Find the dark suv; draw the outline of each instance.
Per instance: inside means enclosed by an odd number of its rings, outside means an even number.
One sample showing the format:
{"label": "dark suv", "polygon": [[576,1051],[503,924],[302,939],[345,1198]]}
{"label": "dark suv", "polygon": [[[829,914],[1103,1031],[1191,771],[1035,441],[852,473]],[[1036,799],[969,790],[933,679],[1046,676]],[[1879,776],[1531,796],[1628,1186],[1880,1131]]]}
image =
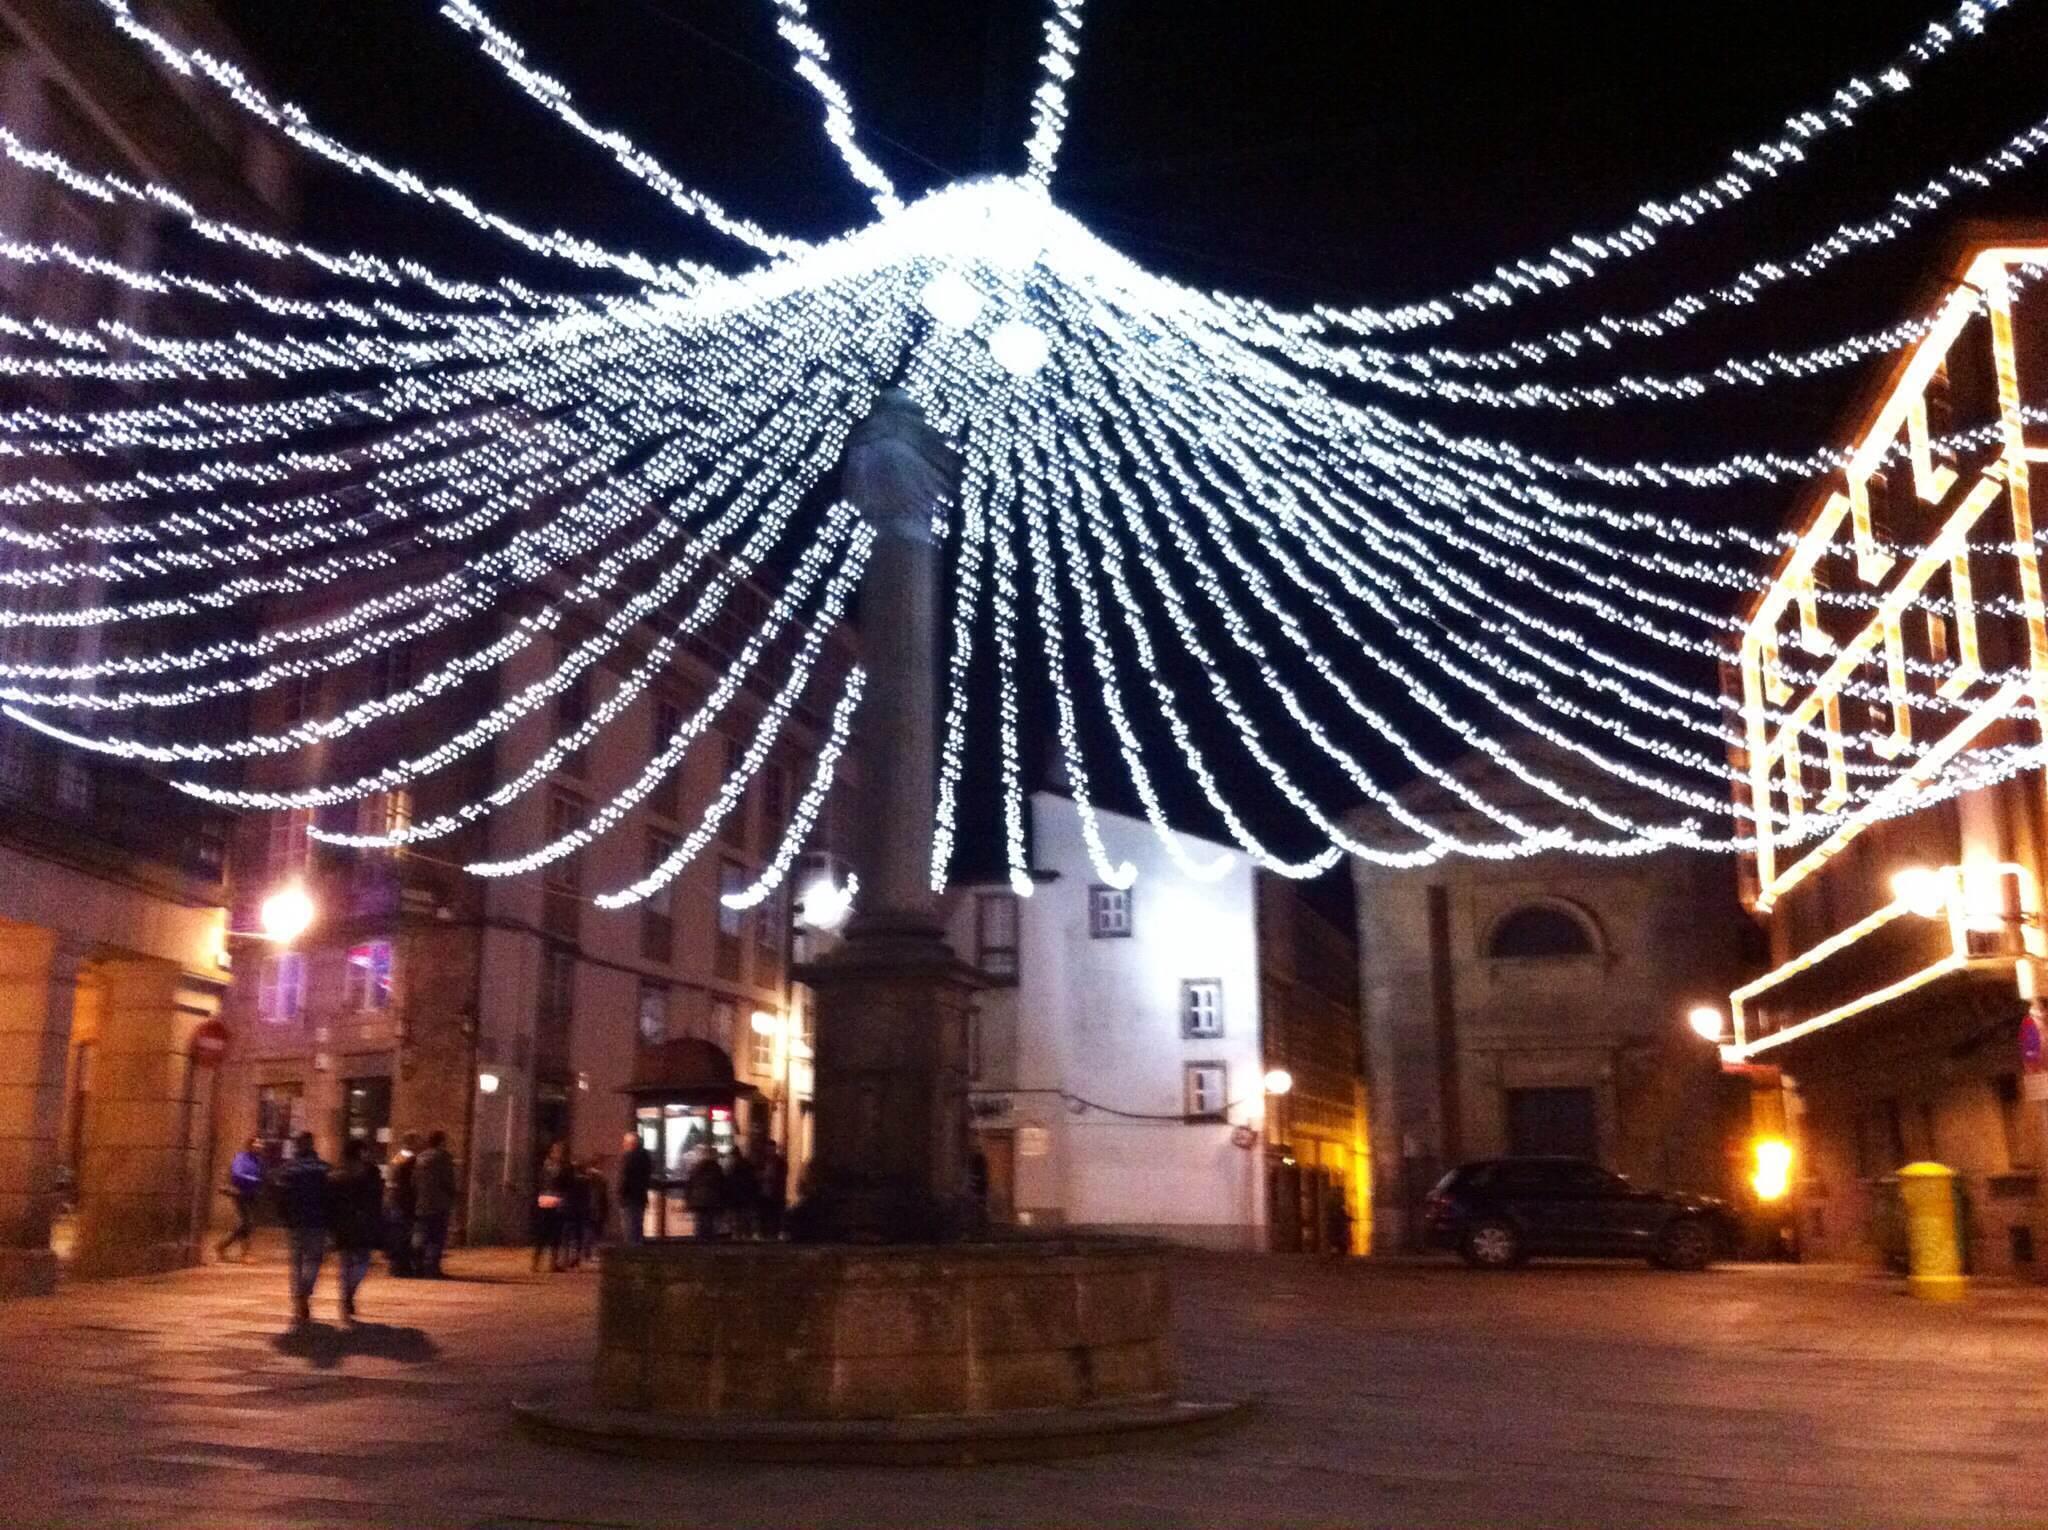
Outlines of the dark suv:
{"label": "dark suv", "polygon": [[1622,1176],[1584,1159],[1564,1157],[1517,1157],[1471,1162],[1449,1172],[1432,1190],[1423,1205],[1428,1244],[1455,1250],[1475,1268],[1512,1268],[1534,1255],[1641,1257],[1663,1267],[1686,1270],[1704,1269],[1727,1243],[1734,1223],[1724,1203],[1710,1198],[1636,1188]]}

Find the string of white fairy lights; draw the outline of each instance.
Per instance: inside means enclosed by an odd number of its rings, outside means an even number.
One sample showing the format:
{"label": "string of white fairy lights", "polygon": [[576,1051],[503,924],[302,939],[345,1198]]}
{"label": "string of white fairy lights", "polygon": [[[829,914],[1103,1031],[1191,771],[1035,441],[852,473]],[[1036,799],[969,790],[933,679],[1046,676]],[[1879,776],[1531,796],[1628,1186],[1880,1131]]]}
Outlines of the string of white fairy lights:
{"label": "string of white fairy lights", "polygon": [[[773,756],[810,753],[809,775],[759,875],[724,902],[760,906],[796,865],[849,748],[866,672],[827,658],[873,538],[848,504],[807,509],[880,386],[901,381],[964,460],[938,532],[952,560],[931,881],[942,889],[957,860],[969,761],[992,749],[1009,882],[1030,893],[1023,735],[1027,686],[1049,697],[1055,743],[1096,877],[1126,887],[1135,874],[1103,838],[1085,712],[1098,697],[1121,778],[1181,873],[1214,878],[1233,861],[1189,844],[1167,804],[1191,786],[1240,855],[1283,876],[1316,876],[1347,854],[1392,867],[1571,850],[1603,856],[1750,842],[1734,699],[1699,677],[1740,639],[1730,592],[1763,589],[1787,538],[1650,507],[1642,494],[1814,477],[1842,464],[1840,446],[1684,463],[1553,458],[1509,439],[1455,433],[1395,401],[1574,410],[1769,386],[1900,350],[1929,331],[1921,316],[1795,354],[1761,350],[1701,370],[1566,380],[1528,374],[1679,332],[1712,307],[1750,307],[2032,161],[2048,123],[1896,197],[1886,212],[1642,314],[1610,314],[1483,350],[1359,344],[1581,285],[1785,177],[2020,0],[1966,5],[1692,191],[1426,304],[1301,314],[1172,282],[1127,260],[1058,207],[1052,192],[1081,32],[1082,0],[1051,0],[1021,174],[906,195],[860,144],[852,102],[805,0],[764,0],[875,220],[824,242],[788,237],[735,213],[578,105],[475,0],[440,7],[500,76],[660,199],[762,262],[734,272],[531,227],[332,135],[223,60],[100,0],[118,33],[321,161],[449,214],[507,247],[607,283],[584,292],[448,277],[409,257],[323,249],[227,221],[170,187],[75,163],[0,126],[0,155],[69,197],[169,218],[221,262],[158,267],[0,228],[0,264],[88,276],[128,295],[119,315],[0,307],[0,376],[64,383],[66,399],[0,410],[0,454],[30,469],[0,487],[0,711],[72,745],[161,767],[187,792],[236,808],[323,813],[413,787],[432,798],[410,821],[318,822],[315,836],[354,849],[426,843],[522,808],[571,757],[645,713],[666,675],[763,591],[699,699],[583,819],[463,860],[484,877],[541,873],[612,834],[709,739],[744,733],[692,828],[595,900],[612,909],[658,894],[714,839]],[[2003,745],[1962,756],[1911,800],[1876,722],[1842,728],[1844,800],[1777,833],[1814,838],[1858,810],[1898,811],[2041,763],[2040,749]],[[280,722],[268,699],[406,657],[414,673],[372,695]],[[1999,421],[1952,427],[1928,448],[1951,462],[2001,445]],[[1938,690],[1939,664],[1911,655],[1900,666],[1930,714],[1973,704]],[[257,723],[219,736],[177,720],[249,697]],[[507,762],[477,794],[437,786],[488,745]],[[1845,620],[1868,620],[1883,590],[1829,586],[1816,599]],[[345,739],[355,765],[328,780],[278,768]],[[1821,680],[1830,659],[1787,648],[1777,674],[1796,693]],[[1890,697],[1888,676],[1852,675],[1839,692],[1868,711]],[[792,735],[798,706],[823,677],[822,729]],[[1417,808],[1409,779],[1459,804],[1459,821]],[[1985,595],[1980,620],[2020,615],[2010,596]],[[1498,769],[1491,779],[1446,763],[1469,750]],[[1918,608],[1953,616],[1955,602],[1930,590]],[[597,705],[560,709],[599,680]],[[1991,536],[1970,557],[2014,555]]]}

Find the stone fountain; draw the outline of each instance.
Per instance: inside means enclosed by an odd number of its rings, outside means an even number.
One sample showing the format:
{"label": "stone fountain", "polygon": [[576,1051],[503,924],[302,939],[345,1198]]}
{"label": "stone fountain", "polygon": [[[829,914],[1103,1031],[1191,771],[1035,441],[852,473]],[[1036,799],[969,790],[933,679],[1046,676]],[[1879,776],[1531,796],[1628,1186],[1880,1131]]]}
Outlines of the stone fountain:
{"label": "stone fountain", "polygon": [[815,1142],[810,1193],[791,1213],[792,1243],[691,1242],[608,1248],[603,1256],[597,1361],[591,1394],[519,1405],[529,1430],[603,1449],[730,1459],[961,1461],[1082,1452],[1216,1425],[1240,1407],[1176,1400],[1164,1250],[1140,1239],[987,1235],[969,1186],[967,1034],[979,978],[947,945],[930,881],[938,700],[939,559],[934,527],[954,484],[955,457],[905,392],[889,389],[851,435],[842,466],[843,492],[878,534],[860,591],[863,659],[869,671],[856,816],[857,910],[838,949],[796,974],[816,991]]}

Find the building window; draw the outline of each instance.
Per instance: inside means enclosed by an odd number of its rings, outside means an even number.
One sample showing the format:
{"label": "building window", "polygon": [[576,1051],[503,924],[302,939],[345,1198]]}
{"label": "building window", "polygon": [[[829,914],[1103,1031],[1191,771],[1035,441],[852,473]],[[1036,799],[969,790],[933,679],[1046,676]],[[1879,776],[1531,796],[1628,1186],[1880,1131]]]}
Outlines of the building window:
{"label": "building window", "polygon": [[280,1023],[297,1019],[303,1010],[306,976],[306,957],[302,952],[278,952],[265,957],[259,970],[258,1016],[265,1021]]}
{"label": "building window", "polygon": [[1133,932],[1132,890],[1099,885],[1089,887],[1089,932],[1092,939],[1129,937]]}
{"label": "building window", "polygon": [[0,720],[0,790],[13,794],[25,794],[32,784],[34,759],[28,729]]}
{"label": "building window", "polygon": [[1541,959],[1581,957],[1595,954],[1595,945],[1584,921],[1560,907],[1538,904],[1517,909],[1496,924],[1489,940],[1487,954],[1492,959]]}
{"label": "building window", "polygon": [[[674,960],[674,884],[672,880],[656,888],[641,904],[640,952],[643,959],[666,964]],[[645,870],[650,873],[665,862],[677,849],[679,842],[675,835],[652,829],[646,836]]]}
{"label": "building window", "polygon": [[764,859],[773,855],[787,826],[789,810],[789,773],[786,766],[775,763],[764,765],[760,778],[760,834]]}
{"label": "building window", "polygon": [[412,823],[412,795],[407,789],[395,789],[363,799],[360,805],[358,823],[360,832],[367,835],[390,835],[409,829]]}
{"label": "building window", "polygon": [[1222,1063],[1188,1063],[1184,1070],[1184,1106],[1188,1120],[1219,1120],[1223,1118],[1227,1103],[1227,1069]]}
{"label": "building window", "polygon": [[[551,791],[548,801],[548,835],[551,842],[573,832],[583,824],[587,817],[587,804],[575,793],[560,789]],[[581,850],[548,863],[544,873],[547,886],[563,891],[574,892],[580,889]]]}
{"label": "building window", "polygon": [[[589,718],[591,709],[591,669],[583,668],[557,693],[556,712],[557,737],[570,735]],[[559,768],[567,774],[582,776],[585,772],[585,752],[578,747],[564,757]],[[562,655],[565,663],[569,656],[566,649]]]}
{"label": "building window", "polygon": [[375,678],[374,683],[376,695],[380,698],[388,698],[409,688],[412,682],[411,650],[402,644],[396,644],[383,650],[377,657],[374,668]]}
{"label": "building window", "polygon": [[354,945],[347,954],[344,1001],[347,1008],[359,1011],[385,1011],[391,1004],[393,946],[390,940],[376,940]]}
{"label": "building window", "polygon": [[709,1015],[709,1039],[729,1054],[734,1048],[734,1035],[738,1014],[736,1001],[729,998],[715,998],[710,1002]]}
{"label": "building window", "polygon": [[576,957],[572,947],[550,944],[543,948],[543,966],[539,1000],[539,1018],[558,1027],[566,1027],[573,1008],[576,964]]}
{"label": "building window", "polygon": [[273,887],[299,879],[305,874],[309,863],[309,831],[312,815],[309,809],[291,809],[273,815],[269,821],[265,865],[266,880]]}
{"label": "building window", "polygon": [[667,1040],[669,1024],[670,989],[668,984],[643,979],[639,987],[637,1017],[637,1032],[642,1045],[657,1045]]}
{"label": "building window", "polygon": [[984,893],[976,896],[976,966],[983,975],[1003,982],[1014,982],[1018,974],[1018,899],[1011,893]]}
{"label": "building window", "polygon": [[1222,982],[1214,979],[1182,981],[1180,1010],[1183,1036],[1187,1038],[1213,1038],[1223,1035]]}
{"label": "building window", "polygon": [[[684,719],[682,707],[674,701],[664,699],[656,702],[649,760],[660,756],[674,737],[681,731]],[[682,776],[680,764],[671,767],[651,794],[649,800],[650,810],[672,819],[680,818]]]}
{"label": "building window", "polygon": [[[750,1015],[750,1068],[755,1077],[772,1078],[776,1075],[777,1034],[774,1030],[765,1030],[754,1027]],[[778,1017],[770,1016],[778,1026],[781,1022]]]}
{"label": "building window", "polygon": [[319,703],[319,678],[312,673],[301,673],[286,680],[282,688],[285,726],[300,724],[315,713]]}
{"label": "building window", "polygon": [[272,1158],[280,1157],[285,1145],[306,1127],[302,1084],[292,1082],[262,1085],[257,1088],[255,1135],[263,1140]]}
{"label": "building window", "polygon": [[66,811],[79,814],[90,813],[92,806],[92,777],[82,761],[68,755],[59,757],[55,783],[57,803]]}
{"label": "building window", "polygon": [[779,983],[782,957],[782,936],[786,921],[785,904],[780,887],[751,912],[755,950],[753,981],[758,987],[771,987]]}
{"label": "building window", "polygon": [[714,972],[717,977],[736,981],[741,975],[743,942],[746,933],[747,911],[730,907],[724,900],[729,895],[735,895],[747,888],[749,877],[743,863],[728,859],[720,861],[718,887],[719,900],[716,911],[716,938],[714,954]]}
{"label": "building window", "polygon": [[[748,799],[751,794],[743,794],[720,826],[720,836],[725,842],[744,849],[748,842],[747,831]],[[723,769],[725,778],[729,780],[740,772],[745,754],[744,746],[738,738],[728,735],[721,735],[723,742]]]}
{"label": "building window", "polygon": [[2019,1074],[2006,1073],[1991,1080],[2002,1130],[2008,1169],[2015,1170],[2031,1167],[2032,1157],[2027,1141],[2023,1093]]}
{"label": "building window", "polygon": [[387,1156],[391,1133],[392,1082],[389,1076],[372,1076],[344,1080],[344,1140],[363,1142],[372,1160],[382,1162]]}

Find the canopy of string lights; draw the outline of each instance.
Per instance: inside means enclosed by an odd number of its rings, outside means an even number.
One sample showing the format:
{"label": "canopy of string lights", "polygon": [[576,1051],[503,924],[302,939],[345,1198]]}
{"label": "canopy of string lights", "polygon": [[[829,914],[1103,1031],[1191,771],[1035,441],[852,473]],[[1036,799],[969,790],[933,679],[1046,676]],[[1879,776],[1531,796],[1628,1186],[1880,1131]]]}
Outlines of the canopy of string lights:
{"label": "canopy of string lights", "polygon": [[[865,152],[852,101],[805,0],[766,0],[838,158],[873,202],[873,220],[822,243],[781,234],[716,201],[613,126],[592,120],[474,0],[446,0],[440,12],[531,102],[734,251],[724,264],[659,258],[524,224],[340,140],[222,57],[178,43],[116,0],[97,0],[110,27],[189,89],[214,93],[303,152],[502,241],[510,257],[564,268],[560,283],[459,278],[400,252],[320,247],[230,221],[180,191],[70,162],[0,126],[7,159],[63,196],[147,209],[212,244],[239,275],[126,264],[120,252],[8,238],[0,260],[81,271],[180,312],[175,333],[107,317],[84,327],[8,310],[7,376],[62,380],[79,405],[0,412],[0,636],[91,635],[54,660],[28,643],[0,650],[5,715],[82,748],[146,762],[195,795],[234,807],[323,809],[426,781],[500,742],[600,665],[616,679],[588,716],[501,766],[487,793],[370,833],[315,832],[356,845],[432,842],[507,807],[628,710],[749,583],[769,596],[722,678],[587,818],[468,868],[491,877],[536,871],[612,829],[718,727],[751,677],[768,697],[702,821],[661,865],[597,898],[611,907],[651,896],[712,839],[826,668],[818,661],[856,590],[873,535],[849,505],[804,511],[882,388],[903,387],[962,458],[941,523],[949,596],[932,884],[946,884],[969,757],[993,761],[1011,879],[1028,893],[1019,681],[1048,692],[1063,770],[1104,881],[1128,882],[1094,830],[1093,803],[1114,778],[1191,876],[1222,868],[1169,825],[1164,791],[1197,790],[1244,857],[1285,876],[1314,876],[1350,854],[1385,863],[1753,845],[1739,708],[1711,679],[1744,630],[1731,593],[1765,588],[1792,541],[1670,505],[1672,494],[1825,474],[1848,458],[1841,444],[1696,462],[1568,460],[1445,424],[1439,406],[1517,416],[1693,402],[1898,353],[1937,324],[1933,312],[1796,355],[1758,348],[1682,374],[1632,366],[1590,383],[1553,374],[1656,342],[1882,244],[2040,154],[2048,123],[1717,284],[1480,350],[1451,344],[1461,323],[1513,319],[1802,172],[1883,102],[1994,31],[2011,0],[1964,4],[1915,36],[1893,61],[1733,152],[1710,180],[1422,303],[1297,311],[1156,275],[1064,211],[1054,192],[1084,0],[1053,0],[1018,171],[911,193]],[[370,662],[466,626],[518,595],[521,617],[373,699],[267,731],[187,727],[213,703]],[[865,676],[857,665],[808,702],[829,722],[779,848],[739,904],[768,897],[804,849],[856,718]],[[1812,837],[1880,801],[1911,763],[1874,730],[1846,755],[1843,789],[1796,827]],[[392,742],[369,771],[257,788],[245,768],[381,727]],[[446,731],[410,725],[469,679],[528,672]],[[2021,769],[2033,754],[2011,749],[1956,757],[1913,800]],[[1399,832],[1366,836],[1302,770],[1333,768]],[[1398,788],[1432,781],[1487,828],[1454,831]],[[1786,652],[1772,681],[1789,693],[1818,680],[1832,656]],[[1231,784],[1250,775],[1287,805],[1290,825],[1246,812]],[[1990,437],[1970,426],[1925,447],[1949,455]],[[1883,596],[1843,584],[1822,598],[1875,608]],[[1513,794],[1449,763],[1477,753]]]}

